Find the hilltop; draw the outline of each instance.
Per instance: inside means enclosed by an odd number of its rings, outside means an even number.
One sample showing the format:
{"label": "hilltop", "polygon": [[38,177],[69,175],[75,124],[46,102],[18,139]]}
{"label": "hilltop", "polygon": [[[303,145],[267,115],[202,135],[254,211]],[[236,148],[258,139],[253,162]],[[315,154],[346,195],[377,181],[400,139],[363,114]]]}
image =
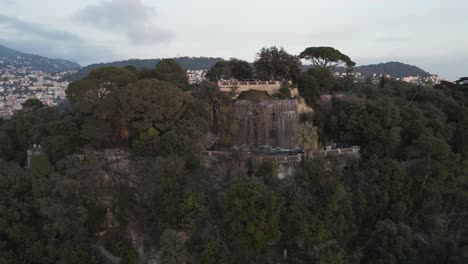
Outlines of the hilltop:
{"label": "hilltop", "polygon": [[399,78],[414,76],[428,77],[432,75],[428,72],[427,72],[416,66],[403,63],[399,62],[388,62],[384,63],[374,64],[368,65],[364,65],[355,67],[355,72],[359,72],[366,76],[371,76],[374,74],[381,75],[379,74],[387,75],[387,74],[393,77]]}
{"label": "hilltop", "polygon": [[[124,67],[129,65],[134,66],[139,69],[146,68],[153,68],[159,63],[161,59],[133,59],[104,63],[91,64],[82,68],[75,74],[68,76],[67,79],[72,80],[76,80],[84,77],[93,70],[98,68],[105,67]],[[216,62],[224,60],[222,58],[204,57],[180,57],[175,59],[184,69],[189,70],[199,70],[210,69]]]}
{"label": "hilltop", "polygon": [[50,73],[65,71],[79,68],[81,66],[74,62],[68,60],[60,59],[53,59],[37,55],[32,54],[28,54],[0,45],[0,68],[4,68],[9,66],[13,66],[15,68],[27,67],[32,70],[37,70],[45,72]]}

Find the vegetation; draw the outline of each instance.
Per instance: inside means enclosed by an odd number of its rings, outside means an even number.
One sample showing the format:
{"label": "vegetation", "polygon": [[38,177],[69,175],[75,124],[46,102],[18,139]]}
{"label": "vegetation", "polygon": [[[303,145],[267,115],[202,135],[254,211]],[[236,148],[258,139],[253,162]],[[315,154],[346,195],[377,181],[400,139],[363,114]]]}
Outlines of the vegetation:
{"label": "vegetation", "polygon": [[341,67],[345,66],[349,68],[355,66],[355,63],[346,55],[342,53],[338,50],[334,48],[330,47],[308,47],[304,51],[300,53],[299,57],[302,59],[308,60],[313,66],[318,67],[322,67],[332,69],[337,67]]}
{"label": "vegetation", "polygon": [[410,65],[398,62],[386,62],[388,63],[383,63],[371,65],[367,65],[356,67],[355,70],[361,73],[366,76],[371,76],[374,74],[381,75],[379,74],[385,75],[389,75],[396,78],[401,78],[410,76],[414,76],[429,77],[430,75],[429,73],[415,66]]}
{"label": "vegetation", "polygon": [[256,78],[264,80],[268,80],[287,81],[291,80],[295,81],[298,77],[300,73],[300,68],[301,64],[299,58],[286,52],[283,48],[278,48],[274,46],[269,48],[264,47],[257,53],[257,57],[254,63],[256,74]]}
{"label": "vegetation", "polygon": [[232,58],[228,61],[221,61],[216,63],[207,73],[207,78],[211,81],[215,82],[221,80],[228,80],[232,79],[243,80],[253,79],[253,70],[248,62],[238,59]]}
{"label": "vegetation", "polygon": [[[280,180],[277,176],[280,166],[272,162],[259,163],[233,158],[207,168],[201,162],[204,150],[213,146],[216,136],[211,113],[221,104],[230,102],[230,96],[221,92],[213,82],[190,86],[183,81],[180,69],[173,61],[167,61],[158,68],[147,69],[106,67],[97,69],[69,86],[66,94],[72,106],[63,112],[29,100],[10,120],[0,120],[0,263],[147,263],[154,261],[163,263],[468,263],[468,257],[468,139],[468,93],[464,79],[457,83],[442,83],[433,87],[418,86],[392,80],[374,84],[332,79],[327,68],[316,68],[300,76],[297,81],[301,94],[314,109],[313,118],[304,118],[298,142],[307,153],[328,144],[361,146],[361,157],[343,156],[307,160],[296,166],[292,175]],[[319,102],[320,94],[341,92],[326,103]],[[326,65],[337,62],[332,57]]]}
{"label": "vegetation", "polygon": [[[151,69],[155,67],[162,59],[132,59],[128,60],[118,61],[106,63],[101,63],[88,65],[79,69],[77,73],[66,77],[69,80],[76,80],[84,78],[91,72],[99,68],[108,67],[119,67],[132,66],[139,70],[144,69]],[[183,68],[187,70],[199,70],[210,69],[216,62],[223,61],[223,58],[200,57],[179,57],[175,59],[181,66]]]}

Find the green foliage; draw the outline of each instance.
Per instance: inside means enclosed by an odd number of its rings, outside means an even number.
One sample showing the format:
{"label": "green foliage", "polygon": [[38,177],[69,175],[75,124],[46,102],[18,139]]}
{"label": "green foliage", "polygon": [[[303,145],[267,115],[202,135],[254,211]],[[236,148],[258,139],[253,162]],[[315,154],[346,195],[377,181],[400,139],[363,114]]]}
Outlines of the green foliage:
{"label": "green foliage", "polygon": [[311,106],[315,106],[316,102],[320,99],[321,92],[320,94],[320,88],[316,78],[309,74],[302,74],[299,79],[298,82],[298,88],[300,95],[304,98],[307,105]]}
{"label": "green foliage", "polygon": [[27,99],[22,105],[23,109],[27,110],[25,109],[31,110],[33,111],[38,109],[44,107],[44,104],[39,100],[35,98],[31,98],[33,99]]}
{"label": "green foliage", "polygon": [[169,229],[165,229],[161,236],[161,243],[160,241],[161,246],[160,259],[162,264],[182,264],[188,262],[187,251],[185,247],[184,242],[180,237],[180,236],[175,230]]}
{"label": "green foliage", "polygon": [[[152,68],[159,63],[162,59],[129,59],[131,60],[118,61],[107,63],[91,64],[78,69],[78,72],[69,76],[65,76],[67,80],[76,80],[84,78],[92,71],[99,68],[108,67],[118,67],[130,69],[130,70],[134,68],[128,68],[128,66],[134,67],[140,71],[145,71],[148,69]],[[179,57],[175,59],[178,64],[183,68],[189,70],[195,70],[210,69],[215,63],[224,60],[220,58],[202,57]]]}
{"label": "green foliage", "polygon": [[105,248],[115,256],[118,256],[120,259],[120,263],[125,264],[138,264],[138,255],[131,242],[128,238],[124,237],[125,234],[118,229],[117,232],[113,232],[110,236],[106,238],[106,240],[104,244]]}
{"label": "green foliage", "polygon": [[102,68],[92,71],[86,78],[74,82],[70,84],[66,91],[67,98],[78,111],[86,116],[90,123],[86,124],[82,129],[81,136],[91,142],[96,146],[108,146],[117,144],[124,140],[126,132],[122,126],[122,120],[121,111],[118,111],[120,105],[119,98],[119,91],[129,84],[136,81],[137,77],[135,73],[126,69],[120,68],[109,67],[107,68]]}
{"label": "green foliage", "polygon": [[184,196],[182,201],[178,206],[178,210],[180,215],[179,218],[179,225],[182,229],[192,231],[190,230],[194,230],[196,225],[197,225],[201,218],[205,213],[204,202],[204,198],[202,193],[198,193],[191,191],[187,191]]}
{"label": "green foliage", "polygon": [[257,178],[249,177],[239,177],[232,181],[228,190],[220,196],[220,203],[223,213],[223,220],[231,242],[233,246],[243,254],[253,255],[265,250],[267,244],[272,242],[279,238],[279,217],[281,205],[280,199],[273,193],[266,190],[262,181]]}
{"label": "green foliage", "polygon": [[334,48],[330,47],[308,47],[304,51],[300,53],[299,57],[303,59],[309,60],[315,67],[319,67],[334,68],[340,66],[352,67],[356,65],[348,56],[342,53],[338,50]]}
{"label": "green foliage", "polygon": [[31,158],[30,166],[30,170],[29,174],[31,178],[31,184],[32,190],[34,197],[37,201],[43,197],[45,189],[45,184],[49,176],[55,171],[53,166],[45,155],[36,155]]}
{"label": "green foliage", "polygon": [[136,77],[134,73],[126,69],[109,67],[107,68],[101,68],[93,71],[84,79],[71,83],[67,89],[66,92],[68,100],[80,111],[84,113],[91,113],[97,117],[106,117],[106,116],[112,108],[117,90],[122,87],[136,80]]}
{"label": "green foliage", "polygon": [[207,73],[207,78],[211,81],[215,82],[222,79],[227,80],[232,79],[243,80],[252,79],[253,75],[253,70],[248,62],[238,59],[232,58],[228,61],[221,61],[216,63]]}
{"label": "green foliage", "polygon": [[182,184],[182,180],[184,176],[184,167],[180,160],[175,160],[168,158],[165,160],[159,160],[158,163],[161,171],[156,179],[155,184],[156,191],[154,196],[156,207],[158,214],[163,220],[164,222],[176,227],[178,221],[179,209],[179,205],[181,201],[181,196],[180,191]]}
{"label": "green foliage", "polygon": [[34,252],[33,245],[39,239],[41,226],[38,220],[37,212],[34,207],[34,198],[31,191],[31,184],[25,171],[12,162],[6,162],[0,158],[0,195],[2,198],[0,201],[0,262],[9,263],[30,263],[34,261]]}
{"label": "green foliage", "polygon": [[334,175],[335,171],[327,172],[322,162],[314,160],[305,163],[304,167],[297,172],[287,191],[288,198],[285,202],[289,205],[285,212],[289,217],[286,218],[284,224],[286,240],[289,244],[300,247],[304,247],[311,244],[326,244],[336,238],[343,237],[350,228],[353,219],[353,215],[349,198],[350,196],[338,175]]}
{"label": "green foliage", "polygon": [[330,93],[336,84],[336,80],[329,68],[323,67],[315,67],[308,70],[307,73],[308,74],[314,77],[317,81],[318,85],[320,88],[320,92],[321,94]]}
{"label": "green foliage", "polygon": [[[358,87],[353,91],[354,95],[348,94],[343,98],[333,98],[332,109],[318,108],[315,119],[323,132],[331,136],[335,142],[361,146],[362,161],[349,167],[347,182],[354,194],[353,203],[356,225],[360,226],[357,241],[366,241],[363,250],[358,249],[363,246],[351,247],[358,253],[358,259],[365,263],[436,263],[450,259],[449,263],[464,263],[462,243],[456,236],[465,228],[453,223],[454,219],[466,222],[466,218],[455,217],[456,211],[464,215],[460,200],[466,200],[466,191],[463,186],[467,183],[463,178],[466,161],[462,158],[464,154],[464,141],[460,136],[464,127],[466,106],[466,96],[460,94],[457,85],[440,84],[436,89],[419,87],[386,79],[381,88],[367,84],[358,83]],[[307,219],[302,212],[301,219]]]}
{"label": "green foliage", "polygon": [[299,58],[286,52],[283,48],[278,48],[273,46],[269,48],[264,47],[258,52],[254,65],[256,73],[256,77],[260,79],[267,80],[289,81],[290,80],[295,81],[298,77],[300,73],[300,68],[301,64]]}
{"label": "green foliage", "polygon": [[[65,157],[74,153],[79,147],[82,143],[83,140],[80,137],[80,133],[79,124],[77,124],[77,120],[71,117],[66,117],[61,120],[50,122],[45,126],[45,130],[47,135],[48,136],[44,135],[41,141],[41,146],[43,147],[44,151],[52,162],[57,162]],[[89,138],[93,138],[91,135]]]}
{"label": "green foliage", "polygon": [[[335,80],[327,68],[316,67],[301,75],[297,82],[301,95],[315,111],[301,117],[301,143],[306,153],[322,144],[334,143],[337,148],[353,145],[361,146],[360,156],[341,155],[305,161],[292,167],[294,174],[281,180],[276,177],[284,164],[239,159],[241,154],[211,164],[210,169],[200,165],[203,150],[210,147],[221,129],[229,129],[230,120],[219,120],[215,114],[231,102],[231,97],[212,83],[195,84],[190,92],[183,92],[184,84],[181,67],[169,59],[154,69],[139,70],[133,67],[99,69],[70,85],[67,94],[73,107],[64,112],[30,101],[9,120],[0,120],[0,263],[100,263],[107,250],[125,263],[136,263],[141,257],[156,258],[165,263],[467,263],[466,238],[468,231],[466,208],[467,201],[468,141],[468,94],[464,78],[457,83],[443,82],[432,87],[418,86],[388,79],[377,85],[352,80]],[[246,62],[233,60],[214,67],[222,75],[250,76],[252,70]],[[273,60],[264,65],[269,78],[290,79],[292,75],[283,64]],[[348,59],[336,60],[326,51],[317,58],[331,68]],[[317,104],[321,93],[342,91],[325,104]],[[31,157],[27,170],[27,150],[38,143],[42,146]],[[270,48],[262,55],[276,57],[281,50]],[[279,96],[283,98],[290,97],[284,85]]]}
{"label": "green foliage", "polygon": [[183,90],[186,90],[188,87],[188,78],[185,70],[173,59],[162,59],[156,66],[155,71],[154,71],[156,79],[169,82]]}
{"label": "green foliage", "polygon": [[278,91],[274,96],[279,99],[290,99],[291,97],[291,92],[289,86],[290,85],[282,85],[280,89]]}
{"label": "green foliage", "polygon": [[151,128],[155,129],[160,132],[164,132],[170,129],[181,116],[185,108],[185,96],[182,91],[171,83],[154,79],[144,79],[131,84],[119,93],[119,98],[121,103],[123,118],[139,131],[143,131],[147,136]]}
{"label": "green foliage", "polygon": [[300,126],[296,141],[298,145],[302,147],[302,148],[305,152],[305,156],[306,162],[309,158],[309,153],[315,151],[318,147],[318,141],[319,141],[318,137],[317,128],[312,125],[311,123],[307,122],[303,123],[301,123]]}
{"label": "green foliage", "polygon": [[378,221],[371,235],[371,238],[368,242],[367,253],[364,259],[364,263],[380,263],[384,264],[389,263],[414,263],[415,259],[416,251],[413,245],[414,240],[411,228],[404,224],[396,224],[392,221],[387,219],[382,221]]}

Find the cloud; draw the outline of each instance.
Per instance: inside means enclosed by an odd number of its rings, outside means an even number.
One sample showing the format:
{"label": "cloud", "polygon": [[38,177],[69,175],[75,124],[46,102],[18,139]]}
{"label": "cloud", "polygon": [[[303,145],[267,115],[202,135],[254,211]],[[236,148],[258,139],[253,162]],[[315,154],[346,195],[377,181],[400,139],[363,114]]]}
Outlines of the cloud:
{"label": "cloud", "polygon": [[17,31],[29,33],[31,35],[47,39],[51,39],[61,41],[82,41],[79,37],[67,32],[57,30],[49,29],[41,25],[24,21],[17,18],[0,14],[0,25],[2,24],[12,28]]}
{"label": "cloud", "polygon": [[17,3],[13,0],[0,0],[0,4],[5,5],[12,6],[16,4]]}
{"label": "cloud", "polygon": [[151,23],[151,20],[156,17],[156,10],[153,8],[144,4],[141,0],[111,0],[89,5],[79,11],[74,15],[74,19],[79,22],[93,27],[97,27],[103,29],[116,33],[125,34],[128,40],[135,44],[153,44],[167,42],[173,38],[172,33]]}
{"label": "cloud", "polygon": [[406,42],[411,41],[411,38],[407,36],[399,35],[386,35],[388,36],[384,36],[376,38],[376,41],[379,42]]}
{"label": "cloud", "polygon": [[[18,18],[0,14],[0,40],[1,44],[20,51],[55,58],[59,58],[77,61],[80,63],[86,63],[95,62],[97,58],[104,59],[113,58],[113,53],[108,49],[89,43],[84,39],[77,35],[64,31],[53,29],[37,23],[33,23],[22,20]],[[1,35],[9,37],[3,39]]]}

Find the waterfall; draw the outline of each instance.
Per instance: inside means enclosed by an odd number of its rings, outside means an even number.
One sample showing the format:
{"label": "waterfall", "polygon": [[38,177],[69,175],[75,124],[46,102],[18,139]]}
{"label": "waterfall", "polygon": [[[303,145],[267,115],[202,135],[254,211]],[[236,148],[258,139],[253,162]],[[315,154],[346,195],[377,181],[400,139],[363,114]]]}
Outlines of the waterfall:
{"label": "waterfall", "polygon": [[233,144],[238,145],[250,145],[252,146],[267,145],[274,147],[289,148],[295,147],[295,139],[299,124],[298,107],[298,103],[296,99],[290,99],[288,100],[262,100],[258,101],[244,100],[237,100],[233,106],[233,121],[237,123]]}

